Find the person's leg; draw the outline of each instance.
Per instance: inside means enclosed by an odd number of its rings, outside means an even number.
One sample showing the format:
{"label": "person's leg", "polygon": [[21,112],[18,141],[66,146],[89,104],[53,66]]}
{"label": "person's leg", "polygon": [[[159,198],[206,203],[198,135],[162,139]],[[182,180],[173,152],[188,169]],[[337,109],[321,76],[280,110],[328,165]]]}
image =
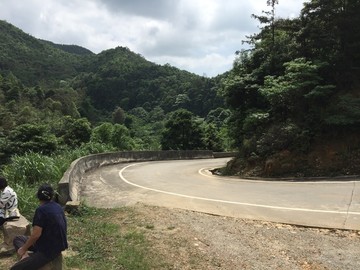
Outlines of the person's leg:
{"label": "person's leg", "polygon": [[21,260],[15,264],[9,269],[11,270],[36,270],[40,268],[50,262],[53,259],[47,257],[43,254],[39,252],[37,252],[30,255],[30,256],[26,258]]}
{"label": "person's leg", "polygon": [[4,209],[1,208],[0,211],[0,226],[3,227],[2,225],[5,223],[5,213]]}

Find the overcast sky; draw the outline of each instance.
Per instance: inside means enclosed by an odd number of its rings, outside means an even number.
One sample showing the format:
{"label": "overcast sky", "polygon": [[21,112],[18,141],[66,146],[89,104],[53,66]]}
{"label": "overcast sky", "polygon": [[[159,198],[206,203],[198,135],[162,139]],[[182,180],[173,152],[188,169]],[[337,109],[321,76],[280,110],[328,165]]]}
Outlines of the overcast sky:
{"label": "overcast sky", "polygon": [[[45,0],[0,0],[0,19],[9,22],[32,36],[61,44],[75,44],[86,48],[96,53],[119,46],[128,47],[131,51],[143,55],[146,59],[159,64],[168,64],[201,75],[212,77],[230,70],[237,50],[244,48],[242,41],[248,35],[258,32],[258,23],[255,19],[251,18],[251,14],[261,14],[261,10],[268,10],[265,0]],[[284,18],[290,18],[298,16],[302,7],[303,0],[279,0],[277,7],[277,16]]]}

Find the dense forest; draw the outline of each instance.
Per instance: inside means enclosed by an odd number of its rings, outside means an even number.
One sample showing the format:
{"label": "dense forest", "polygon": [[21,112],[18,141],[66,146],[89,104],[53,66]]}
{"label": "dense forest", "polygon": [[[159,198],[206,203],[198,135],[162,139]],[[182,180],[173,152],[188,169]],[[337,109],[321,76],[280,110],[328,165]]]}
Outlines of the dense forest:
{"label": "dense forest", "polygon": [[316,0],[305,2],[299,18],[280,18],[276,16],[277,0],[267,1],[269,9],[260,14],[254,14],[253,18],[259,22],[260,31],[245,39],[249,49],[236,52],[233,68],[229,72],[213,78],[202,77],[168,65],[158,65],[122,46],[95,54],[80,46],[56,44],[33,37],[4,21],[0,21],[0,158],[2,165],[6,164],[15,156],[37,153],[51,157],[65,151],[87,148],[87,153],[128,150],[208,149],[215,151],[239,151],[239,156],[228,164],[227,173],[251,176],[313,176],[359,174],[360,170],[360,15],[360,1]]}
{"label": "dense forest", "polygon": [[[3,164],[14,154],[23,154],[29,151],[44,153],[50,155],[58,151],[79,147],[84,144],[112,150],[145,150],[168,149],[183,149],[188,147],[169,138],[173,144],[164,140],[162,134],[170,131],[166,129],[166,121],[174,121],[179,116],[187,117],[181,121],[187,129],[189,125],[198,133],[194,139],[195,143],[190,143],[191,148],[223,150],[229,147],[229,143],[221,140],[220,132],[224,133],[225,126],[224,121],[231,114],[224,107],[223,98],[218,95],[220,78],[205,78],[167,65],[161,66],[148,61],[138,54],[131,52],[128,48],[118,47],[95,54],[88,50],[74,45],[61,45],[34,38],[6,22],[0,21],[0,111],[1,115],[0,126],[0,151]],[[170,128],[177,129],[181,126],[179,122]]]}
{"label": "dense forest", "polygon": [[251,36],[246,40],[251,46],[250,50],[238,52],[234,68],[224,82],[223,91],[227,104],[232,112],[228,131],[241,153],[240,158],[233,161],[230,166],[232,171],[239,174],[273,176],[279,175],[288,176],[307,176],[359,174],[360,118],[360,1],[316,0],[305,2],[299,17],[292,19],[276,18],[277,0],[267,1],[269,10],[260,15],[252,15],[258,21],[262,31]]}

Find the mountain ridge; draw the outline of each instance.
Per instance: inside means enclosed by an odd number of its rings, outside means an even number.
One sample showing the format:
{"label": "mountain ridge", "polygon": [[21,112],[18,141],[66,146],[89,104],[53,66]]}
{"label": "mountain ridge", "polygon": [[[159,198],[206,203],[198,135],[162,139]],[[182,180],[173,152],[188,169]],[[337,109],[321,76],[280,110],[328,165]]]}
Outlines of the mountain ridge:
{"label": "mountain ridge", "polygon": [[218,107],[222,102],[217,96],[217,91],[214,87],[215,83],[220,80],[221,76],[214,79],[206,78],[184,70],[179,69],[168,64],[160,65],[145,59],[142,55],[132,52],[129,48],[119,46],[115,48],[108,49],[96,54],[87,49],[77,45],[71,45],[57,44],[50,41],[38,39],[26,33],[20,29],[4,21],[0,21],[0,74],[5,75],[11,73],[26,86],[31,87],[42,85],[50,86],[54,88],[61,87],[60,82],[65,82],[77,92],[81,92],[82,97],[98,110],[102,111],[106,114],[118,107],[129,110],[139,107],[142,107],[149,111],[159,106],[167,112],[180,108],[185,108],[200,116],[206,116],[209,111]]}
{"label": "mountain ridge", "polygon": [[[31,82],[42,80],[46,81],[51,79],[64,80],[75,76],[80,72],[87,72],[92,61],[99,62],[103,58],[109,59],[111,54],[115,55],[120,52],[126,52],[128,58],[135,61],[144,61],[156,66],[161,66],[146,59],[139,54],[131,51],[128,48],[119,46],[118,47],[105,50],[97,54],[86,48],[77,45],[57,44],[51,41],[36,38],[13,25],[0,19],[0,70],[2,73],[11,72],[24,83],[30,87]],[[194,74],[184,70],[180,70],[189,74]],[[170,65],[165,65],[162,67],[167,67]]]}

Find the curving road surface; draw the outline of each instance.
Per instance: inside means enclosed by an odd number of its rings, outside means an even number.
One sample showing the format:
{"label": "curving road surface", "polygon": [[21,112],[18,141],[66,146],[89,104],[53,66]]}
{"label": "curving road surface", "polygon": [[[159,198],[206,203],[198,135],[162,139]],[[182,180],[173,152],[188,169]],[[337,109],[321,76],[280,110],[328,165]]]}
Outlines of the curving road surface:
{"label": "curving road surface", "polygon": [[97,207],[117,207],[134,204],[138,202],[161,206],[186,209],[220,215],[278,222],[308,226],[360,230],[360,183],[356,181],[286,182],[253,181],[227,177],[219,177],[211,175],[208,169],[224,166],[229,159],[201,159],[195,160],[160,161],[153,162],[131,163],[103,167],[88,174],[84,178],[82,189],[82,196],[87,204]]}

